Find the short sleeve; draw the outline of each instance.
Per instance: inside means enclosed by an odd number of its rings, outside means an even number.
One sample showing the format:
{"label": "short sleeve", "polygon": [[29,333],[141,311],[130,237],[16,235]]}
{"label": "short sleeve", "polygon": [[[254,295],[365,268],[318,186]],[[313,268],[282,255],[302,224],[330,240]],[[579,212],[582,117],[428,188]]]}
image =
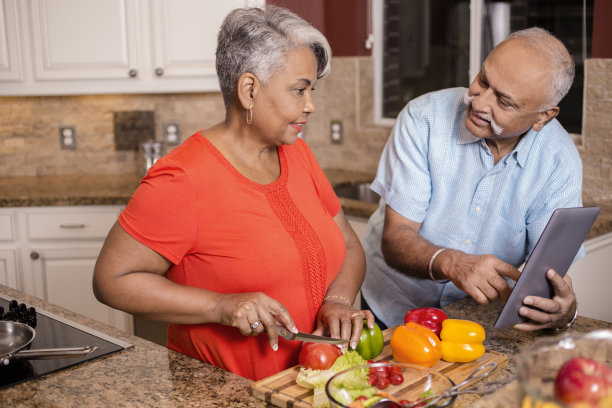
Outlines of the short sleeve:
{"label": "short sleeve", "polygon": [[380,195],[390,207],[401,215],[416,222],[422,222],[425,217],[431,195],[431,179],[428,161],[428,142],[430,129],[426,120],[420,116],[416,99],[406,106],[399,115],[381,156],[376,176],[371,188]]}
{"label": "short sleeve", "polygon": [[119,223],[131,236],[143,244],[154,250],[176,265],[182,258],[194,245],[197,238],[195,193],[189,177],[184,169],[170,161],[162,158],[149,171],[143,179],[126,207],[119,216]]}

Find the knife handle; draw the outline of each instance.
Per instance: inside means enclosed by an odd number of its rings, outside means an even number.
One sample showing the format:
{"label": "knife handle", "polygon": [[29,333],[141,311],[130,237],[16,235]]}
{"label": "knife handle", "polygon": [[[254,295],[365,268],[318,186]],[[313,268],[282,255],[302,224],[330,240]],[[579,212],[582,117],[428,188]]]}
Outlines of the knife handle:
{"label": "knife handle", "polygon": [[289,331],[285,328],[280,326],[277,326],[277,331],[279,336],[289,341],[294,339],[295,338],[295,334]]}

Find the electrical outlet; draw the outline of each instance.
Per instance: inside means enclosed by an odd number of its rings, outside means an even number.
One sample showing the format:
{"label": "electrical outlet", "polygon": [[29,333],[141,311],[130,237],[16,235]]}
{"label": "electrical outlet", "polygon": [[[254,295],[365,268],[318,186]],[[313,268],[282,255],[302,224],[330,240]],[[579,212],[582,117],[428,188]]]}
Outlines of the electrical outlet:
{"label": "electrical outlet", "polygon": [[59,126],[60,141],[60,145],[61,149],[76,150],[76,146],[77,142],[76,137],[76,126]]}
{"label": "electrical outlet", "polygon": [[335,144],[342,144],[343,142],[342,122],[339,120],[332,120],[330,126],[330,128],[331,142]]}
{"label": "electrical outlet", "polygon": [[180,128],[178,123],[173,122],[169,123],[164,123],[163,128],[164,136],[164,140],[167,145],[178,145],[180,141]]}

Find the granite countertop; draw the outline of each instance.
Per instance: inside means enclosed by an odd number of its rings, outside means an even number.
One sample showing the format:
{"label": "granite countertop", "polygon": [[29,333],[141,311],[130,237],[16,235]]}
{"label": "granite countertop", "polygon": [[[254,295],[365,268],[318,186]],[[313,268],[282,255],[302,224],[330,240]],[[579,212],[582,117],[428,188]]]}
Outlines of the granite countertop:
{"label": "granite countertop", "polygon": [[[272,406],[250,395],[252,381],[175,352],[159,345],[126,333],[112,327],[0,285],[0,292],[27,304],[56,314],[134,345],[134,347],[33,380],[0,391],[0,399],[4,406],[37,408],[58,407],[136,407],[246,407],[271,408]],[[461,395],[452,406],[456,408],[471,407],[499,407],[518,406],[518,386],[514,378],[515,359],[518,352],[541,337],[542,333],[525,333],[511,329],[493,330],[494,321],[501,307],[501,302],[486,306],[479,306],[472,300],[467,298],[445,307],[445,312],[452,318],[468,318],[483,325],[487,331],[486,349],[509,355],[509,361],[506,367],[499,369],[483,382],[499,388],[496,392],[482,398],[476,395]],[[612,324],[579,316],[570,332],[586,332],[603,328],[612,328]]]}
{"label": "granite countertop", "polygon": [[498,389],[493,393],[485,396],[471,395],[465,395],[458,397],[455,407],[485,408],[496,408],[519,407],[519,385],[515,378],[516,358],[521,350],[545,336],[560,336],[571,333],[585,333],[600,329],[612,329],[612,323],[581,316],[579,316],[571,328],[560,334],[552,334],[548,332],[523,332],[512,328],[498,329],[493,328],[496,319],[503,306],[503,302],[497,301],[485,306],[479,305],[472,299],[468,297],[442,308],[450,318],[468,319],[480,323],[485,329],[487,337],[484,343],[486,350],[499,352],[508,355],[509,359],[506,367],[496,370],[490,377],[480,382]]}
{"label": "granite countertop", "polygon": [[4,286],[0,285],[0,292],[27,304],[53,313],[134,345],[134,347],[33,380],[0,391],[1,405],[7,407],[49,408],[54,407],[185,407],[218,407],[222,406],[239,408],[252,407],[260,408],[269,407],[266,403],[250,395],[250,380],[209,365],[156,344],[27,295]]}
{"label": "granite countertop", "polygon": [[0,207],[66,206],[87,205],[126,205],[142,178],[136,175],[60,175],[62,176],[16,177],[0,177]]}
{"label": "granite countertop", "polygon": [[[0,177],[0,208],[5,207],[62,206],[79,205],[126,205],[142,178],[137,175],[75,175],[27,177]],[[587,237],[592,238],[612,231],[612,202],[596,202],[588,197],[584,197],[584,206],[592,206],[597,205],[601,208],[601,212]],[[347,171],[339,169],[324,169],[325,173],[334,187],[346,184],[354,184],[368,182],[374,179],[374,174],[363,172]],[[367,219],[378,208],[378,204],[369,203],[345,198],[340,198],[343,209],[346,215]]]}

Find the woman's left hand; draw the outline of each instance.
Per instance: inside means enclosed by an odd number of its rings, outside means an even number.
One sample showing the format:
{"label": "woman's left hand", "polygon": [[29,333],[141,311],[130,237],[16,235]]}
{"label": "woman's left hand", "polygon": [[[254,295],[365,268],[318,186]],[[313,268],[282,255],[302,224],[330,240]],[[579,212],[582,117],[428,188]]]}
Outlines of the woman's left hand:
{"label": "woman's left hand", "polygon": [[334,338],[350,339],[349,346],[353,349],[357,347],[363,326],[363,320],[366,319],[370,328],[374,327],[375,320],[371,311],[367,310],[357,310],[343,302],[330,301],[322,303],[318,313],[316,328],[312,334],[319,335],[328,335]]}

